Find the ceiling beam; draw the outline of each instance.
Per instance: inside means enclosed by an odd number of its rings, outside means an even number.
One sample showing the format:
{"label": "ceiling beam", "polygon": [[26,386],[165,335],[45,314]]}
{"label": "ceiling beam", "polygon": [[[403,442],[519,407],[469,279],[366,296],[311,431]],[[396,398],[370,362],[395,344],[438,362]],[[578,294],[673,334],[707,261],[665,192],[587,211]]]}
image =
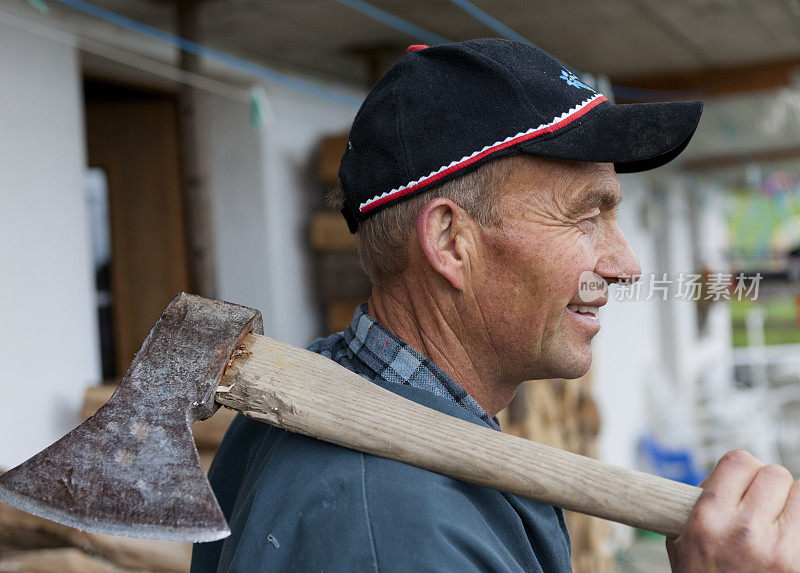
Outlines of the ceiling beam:
{"label": "ceiling beam", "polygon": [[746,154],[742,153],[736,153],[687,159],[683,163],[684,167],[692,171],[699,172],[704,172],[719,169],[723,169],[753,163],[757,163],[788,160],[800,158],[800,146],[791,146],[787,147],[767,150],[751,151]]}
{"label": "ceiling beam", "polygon": [[[722,68],[713,68],[687,72],[621,77],[612,77],[612,83],[621,86],[655,91],[653,99],[663,100],[676,99],[691,99],[693,91],[697,97],[720,96],[779,88],[792,85],[800,70],[800,57],[786,60],[766,62]],[[675,91],[674,97],[670,97],[669,91]]]}
{"label": "ceiling beam", "polygon": [[348,53],[352,54],[362,59],[368,67],[369,72],[367,89],[373,87],[378,81],[405,53],[404,46],[400,46],[395,44],[379,44],[381,45],[359,46],[348,49]]}

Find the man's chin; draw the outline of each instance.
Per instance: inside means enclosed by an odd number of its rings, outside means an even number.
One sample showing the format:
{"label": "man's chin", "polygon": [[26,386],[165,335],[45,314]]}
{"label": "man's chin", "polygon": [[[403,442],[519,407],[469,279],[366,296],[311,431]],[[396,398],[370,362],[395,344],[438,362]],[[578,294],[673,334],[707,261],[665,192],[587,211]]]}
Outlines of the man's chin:
{"label": "man's chin", "polygon": [[558,373],[550,377],[554,378],[571,379],[576,379],[585,375],[591,366],[592,360],[592,352],[590,347],[585,353],[581,354],[577,352],[564,357],[562,361],[556,365],[555,369]]}
{"label": "man's chin", "polygon": [[589,366],[572,370],[559,377],[565,379],[575,379],[580,378],[586,374],[589,371],[590,363]]}

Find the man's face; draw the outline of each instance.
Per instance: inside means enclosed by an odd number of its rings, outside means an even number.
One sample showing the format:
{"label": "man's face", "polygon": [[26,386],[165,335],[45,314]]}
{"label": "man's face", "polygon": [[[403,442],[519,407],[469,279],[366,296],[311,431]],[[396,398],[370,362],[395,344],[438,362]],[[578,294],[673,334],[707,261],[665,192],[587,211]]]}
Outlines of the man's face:
{"label": "man's face", "polygon": [[[507,375],[518,381],[554,377],[573,378],[583,375],[591,365],[591,340],[601,327],[596,310],[608,300],[605,295],[587,304],[584,290],[579,293],[579,279],[593,272],[609,282],[641,274],[639,264],[617,224],[616,207],[621,198],[620,184],[612,164],[559,161],[525,156],[506,182],[501,195],[502,224],[498,227],[481,228],[482,251],[473,288],[487,327],[492,346],[504,360]],[[588,304],[592,312],[584,313]]]}

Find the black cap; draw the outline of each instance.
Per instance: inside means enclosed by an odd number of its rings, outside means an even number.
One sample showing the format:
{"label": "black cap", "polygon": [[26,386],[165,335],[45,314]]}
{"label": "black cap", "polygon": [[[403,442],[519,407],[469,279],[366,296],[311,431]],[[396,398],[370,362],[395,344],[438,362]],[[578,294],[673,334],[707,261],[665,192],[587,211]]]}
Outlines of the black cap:
{"label": "black cap", "polygon": [[669,162],[685,148],[696,128],[704,105],[700,101],[614,105],[601,94],[579,80],[574,71],[534,45],[496,39],[480,39],[431,47],[416,45],[384,75],[367,96],[355,118],[338,173],[346,201],[342,210],[352,233],[356,233],[358,223],[383,208],[469,172],[492,159],[520,152],[542,157],[591,162],[614,162],[617,172],[635,172],[651,169]]}

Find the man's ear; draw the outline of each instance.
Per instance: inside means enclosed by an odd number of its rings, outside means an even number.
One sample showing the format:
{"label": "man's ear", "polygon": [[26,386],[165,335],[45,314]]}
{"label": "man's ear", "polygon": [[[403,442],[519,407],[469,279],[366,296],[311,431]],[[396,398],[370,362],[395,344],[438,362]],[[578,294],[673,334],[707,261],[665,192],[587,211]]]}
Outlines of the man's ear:
{"label": "man's ear", "polygon": [[463,209],[450,199],[438,197],[428,202],[421,211],[417,219],[416,229],[417,237],[421,250],[431,267],[449,282],[456,290],[464,290],[470,266],[468,250],[472,240],[472,233],[468,230],[471,219]]}

